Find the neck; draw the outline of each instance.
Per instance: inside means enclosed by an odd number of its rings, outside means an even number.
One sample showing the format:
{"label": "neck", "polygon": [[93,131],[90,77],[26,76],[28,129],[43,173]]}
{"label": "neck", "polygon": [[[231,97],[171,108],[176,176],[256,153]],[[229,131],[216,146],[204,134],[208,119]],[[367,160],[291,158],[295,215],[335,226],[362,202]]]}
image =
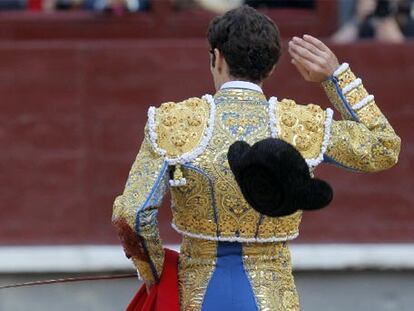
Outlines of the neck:
{"label": "neck", "polygon": [[251,83],[258,85],[261,89],[263,85],[263,81],[259,82],[254,82],[242,79],[232,77],[228,76],[230,77],[225,77],[219,81],[220,82],[216,84],[216,91],[220,90],[223,85],[228,82],[237,81],[239,81]]}
{"label": "neck", "polygon": [[244,89],[253,90],[258,92],[263,93],[263,91],[260,85],[250,82],[246,81],[234,80],[233,81],[229,81],[221,85],[220,90],[225,89],[231,89],[235,88],[240,89]]}

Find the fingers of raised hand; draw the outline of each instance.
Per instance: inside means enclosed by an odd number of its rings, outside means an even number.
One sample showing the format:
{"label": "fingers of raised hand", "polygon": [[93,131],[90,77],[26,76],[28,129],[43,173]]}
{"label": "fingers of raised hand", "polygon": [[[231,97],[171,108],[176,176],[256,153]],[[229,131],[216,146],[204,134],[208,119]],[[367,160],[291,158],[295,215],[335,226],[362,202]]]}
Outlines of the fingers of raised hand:
{"label": "fingers of raised hand", "polygon": [[300,52],[299,53],[297,48],[291,47],[289,45],[289,52],[293,59],[307,70],[310,71],[320,71],[320,70],[319,66],[312,61],[305,57]]}
{"label": "fingers of raised hand", "polygon": [[328,56],[326,52],[325,52],[321,49],[315,45],[304,40],[304,39],[297,37],[293,37],[292,41],[296,44],[307,50],[311,53],[321,58],[325,58]]}
{"label": "fingers of raised hand", "polygon": [[332,63],[337,62],[333,60],[336,57],[331,53],[329,54],[320,50],[313,45],[306,42],[302,39],[295,37],[289,44],[289,46],[293,52],[296,52],[296,54],[305,58],[317,66],[312,68],[317,72],[324,73],[326,74],[331,71]]}
{"label": "fingers of raised hand", "polygon": [[292,59],[292,63],[297,69],[306,81],[310,81],[310,75],[309,71],[307,71],[303,65],[299,63],[294,59]]}
{"label": "fingers of raised hand", "polygon": [[313,45],[319,49],[320,50],[324,52],[331,52],[330,50],[323,42],[316,38],[310,35],[304,35],[303,38],[303,40]]}
{"label": "fingers of raised hand", "polygon": [[316,38],[309,35],[304,35],[303,38],[304,41],[318,48],[322,53],[318,54],[323,58],[323,62],[320,64],[325,70],[331,74],[332,74],[335,69],[340,65],[336,56],[331,50],[330,48],[326,46],[323,42]]}
{"label": "fingers of raised hand", "polygon": [[323,59],[323,58],[319,56],[314,54],[309,50],[307,48],[296,42],[296,40],[293,40],[289,42],[289,49],[291,50],[297,55],[314,63],[318,64],[322,63]]}

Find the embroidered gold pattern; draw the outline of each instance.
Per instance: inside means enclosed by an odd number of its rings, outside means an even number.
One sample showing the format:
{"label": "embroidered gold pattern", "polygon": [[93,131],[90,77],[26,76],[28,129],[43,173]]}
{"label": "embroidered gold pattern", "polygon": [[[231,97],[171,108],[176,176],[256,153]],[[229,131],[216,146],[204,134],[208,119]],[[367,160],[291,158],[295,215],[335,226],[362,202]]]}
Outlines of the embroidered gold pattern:
{"label": "embroidered gold pattern", "polygon": [[259,311],[300,311],[299,300],[292,273],[291,258],[287,242],[280,242],[278,243],[249,243],[243,244],[243,259],[245,270],[250,280],[258,305]]}
{"label": "embroidered gold pattern", "polygon": [[[385,117],[372,99],[369,103],[360,109],[354,111],[360,122],[354,122],[345,120],[333,122],[331,137],[326,154],[337,162],[350,168],[362,171],[373,172],[383,170],[389,168],[397,163],[400,150],[400,145],[401,141]],[[351,119],[350,114],[344,109],[345,105],[340,98],[332,81],[322,83],[328,96],[345,119]],[[369,95],[363,85],[361,84],[348,92],[345,96],[349,105],[353,107]],[[341,89],[353,82],[356,78],[349,68],[338,77],[338,79]]]}
{"label": "embroidered gold pattern", "polygon": [[191,151],[199,145],[204,133],[208,121],[209,111],[208,103],[204,100],[199,98],[191,98],[177,104],[169,102],[163,104],[157,109],[156,120],[157,143],[160,148],[167,150],[167,156],[172,157],[178,156]]}
{"label": "embroidered gold pattern", "polygon": [[346,70],[341,74],[337,77],[339,85],[341,88],[342,89],[350,83],[355,80],[356,80],[356,76],[355,75],[351,70],[349,67],[347,70]]}
{"label": "embroidered gold pattern", "polygon": [[327,81],[322,82],[322,86],[329,100],[335,108],[341,115],[343,119],[348,120],[353,120],[353,116],[349,113],[340,97],[338,96],[336,88],[334,83],[330,80],[325,80]]}
{"label": "embroidered gold pattern", "polygon": [[179,279],[180,301],[180,307],[182,311],[200,311],[201,309],[205,293],[210,279],[214,271],[216,262],[216,258],[217,242],[199,239],[195,239],[184,236],[183,238],[179,260]]}
{"label": "embroidered gold pattern", "polygon": [[208,232],[212,235],[216,235],[217,227],[214,214],[213,203],[208,178],[193,170],[188,169],[183,173],[187,181],[185,186],[171,188],[170,190],[174,204],[172,208],[173,212],[173,223],[179,228],[184,228],[187,232],[197,233]]}
{"label": "embroidered gold pattern", "polygon": [[306,159],[317,158],[320,153],[325,131],[324,122],[326,117],[326,113],[319,106],[311,104],[305,106],[295,104],[295,101],[284,99],[277,105],[277,115],[281,116],[281,123],[278,129],[279,135],[285,140],[297,148]]}
{"label": "embroidered gold pattern", "polygon": [[[248,277],[260,311],[299,311],[299,301],[293,278],[290,254],[287,242],[281,242],[277,243],[242,243],[243,255],[243,264]],[[191,238],[184,236],[181,248],[179,263],[179,281],[181,308],[182,311],[197,311],[201,310],[207,287],[215,269],[217,246],[217,242],[200,239]]]}
{"label": "embroidered gold pattern", "polygon": [[149,260],[146,260],[147,257],[140,257],[134,256],[131,258],[135,266],[138,270],[141,277],[145,282],[146,284],[150,285],[154,284],[157,280],[154,276],[154,272],[152,271],[151,264],[154,265],[158,279],[160,277],[163,269],[164,257],[164,251],[162,247],[162,243],[157,233],[150,235],[141,236],[145,241],[145,246],[148,253]]}
{"label": "embroidered gold pattern", "polygon": [[[213,239],[234,240],[257,240],[265,239],[282,240],[291,239],[297,236],[299,224],[301,219],[301,211],[287,217],[275,218],[263,217],[251,208],[244,199],[235,181],[227,161],[227,151],[229,147],[235,140],[242,139],[251,144],[259,140],[270,136],[267,103],[263,95],[257,92],[244,90],[226,90],[218,93],[215,100],[217,104],[214,134],[206,150],[192,164],[195,168],[184,166],[184,176],[187,180],[187,185],[171,189],[172,196],[174,203],[173,214],[174,224],[179,231],[196,236]],[[286,134],[286,139],[296,140],[297,147],[302,149],[303,153],[311,157],[315,157],[319,155],[324,132],[323,126],[324,118],[324,113],[318,106],[312,105],[295,108],[297,105],[292,101],[287,100],[278,108],[288,116],[284,119],[290,126],[281,125],[282,132]],[[288,107],[296,109],[289,115]],[[290,117],[293,121],[286,121]]]}
{"label": "embroidered gold pattern", "polygon": [[[400,138],[397,136],[383,116],[379,116],[376,120],[377,126],[369,128],[369,121],[373,123],[372,116],[368,116],[369,120],[366,124],[349,121],[337,121],[332,124],[332,137],[328,146],[327,155],[347,167],[367,172],[373,172],[383,170],[391,167],[397,163],[400,149]],[[373,103],[361,109],[362,113],[369,109],[379,109],[377,108],[372,108]],[[361,122],[365,122],[366,116],[361,116]]]}
{"label": "embroidered gold pattern", "polygon": [[[156,154],[151,147],[147,134],[146,134],[138,154],[130,170],[129,175],[123,194],[117,197],[113,206],[113,222],[115,226],[122,218],[135,232],[135,227],[138,210],[142,209],[155,182],[160,176],[160,171],[164,161],[163,158]],[[148,256],[133,256],[132,259],[139,271],[141,276],[147,284],[152,285],[156,280],[151,269],[151,264],[153,264],[157,274],[161,274],[164,257],[164,254],[157,229],[152,223],[152,217],[157,207],[149,206],[144,210],[142,210],[140,215],[141,223],[141,230],[138,237],[146,241],[145,245],[148,252]],[[156,193],[153,201],[158,201],[157,196],[162,196],[162,193]],[[159,189],[159,192],[164,191]]]}
{"label": "embroidered gold pattern", "polygon": [[[260,242],[291,240],[297,236],[302,213],[298,212],[287,217],[271,218],[258,214],[244,199],[227,162],[227,150],[233,142],[241,139],[251,144],[270,136],[268,104],[263,94],[255,91],[238,89],[227,89],[218,92],[215,97],[214,133],[204,151],[192,162],[178,167],[174,177],[178,180],[186,178],[186,184],[171,187],[173,219],[174,226],[185,235],[199,236],[205,240],[184,237],[179,266],[180,292],[183,311],[200,311],[209,278],[213,273],[216,257],[217,240]],[[331,101],[345,120],[333,122],[331,135],[326,155],[341,164],[351,168],[370,172],[389,168],[397,162],[400,149],[400,140],[371,97],[366,100],[368,93],[361,84],[344,95],[351,107],[361,103],[355,113],[361,122],[354,122],[332,81],[327,81],[322,84]],[[154,190],[154,184],[163,177],[164,157],[155,152],[146,131],[145,139],[130,172],[124,193],[115,199],[113,214],[114,224],[126,224],[135,230],[137,217],[139,223],[135,250],[140,250],[132,259],[146,282],[150,285],[156,281],[154,274],[161,275],[164,255],[156,223],[157,208],[165,191],[163,182]],[[286,242],[272,243],[248,243],[243,245],[243,260],[261,310],[299,310],[299,303],[291,272],[290,254]],[[167,157],[177,157],[198,147],[209,127],[210,107],[206,99],[192,98],[178,104],[170,102],[163,104],[156,112],[155,127],[157,144],[166,151]],[[277,129],[280,138],[294,145],[307,160],[319,157],[324,143],[326,112],[316,105],[298,106],[293,100],[284,99],[276,105]],[[341,89],[355,81],[355,76],[348,68],[338,76],[338,84]]]}
{"label": "embroidered gold pattern", "polygon": [[351,106],[351,107],[369,95],[363,86],[364,85],[359,85],[361,86],[356,87],[347,93],[345,96],[348,102]]}

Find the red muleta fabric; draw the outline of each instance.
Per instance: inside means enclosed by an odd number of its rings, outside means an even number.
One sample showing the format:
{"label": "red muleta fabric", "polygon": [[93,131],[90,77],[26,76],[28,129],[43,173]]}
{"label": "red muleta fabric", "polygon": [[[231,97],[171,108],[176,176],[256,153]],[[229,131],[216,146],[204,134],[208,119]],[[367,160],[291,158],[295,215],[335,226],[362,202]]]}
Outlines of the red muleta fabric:
{"label": "red muleta fabric", "polygon": [[127,311],[179,311],[180,307],[179,302],[178,275],[178,253],[169,249],[165,249],[165,257],[163,271],[159,282],[151,287],[151,290],[147,294],[146,285],[142,285],[126,310]]}

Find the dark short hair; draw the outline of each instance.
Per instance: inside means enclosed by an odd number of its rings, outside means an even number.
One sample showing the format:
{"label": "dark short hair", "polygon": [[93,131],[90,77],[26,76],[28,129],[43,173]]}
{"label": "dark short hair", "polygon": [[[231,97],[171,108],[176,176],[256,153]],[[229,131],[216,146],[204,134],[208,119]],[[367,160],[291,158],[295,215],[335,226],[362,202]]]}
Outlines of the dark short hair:
{"label": "dark short hair", "polygon": [[222,53],[229,67],[229,74],[235,78],[244,79],[254,82],[259,82],[267,77],[278,60],[281,53],[281,47],[279,30],[273,21],[265,15],[246,5],[229,11],[222,16],[218,16],[211,21],[208,30],[208,38],[212,51],[216,48]]}

